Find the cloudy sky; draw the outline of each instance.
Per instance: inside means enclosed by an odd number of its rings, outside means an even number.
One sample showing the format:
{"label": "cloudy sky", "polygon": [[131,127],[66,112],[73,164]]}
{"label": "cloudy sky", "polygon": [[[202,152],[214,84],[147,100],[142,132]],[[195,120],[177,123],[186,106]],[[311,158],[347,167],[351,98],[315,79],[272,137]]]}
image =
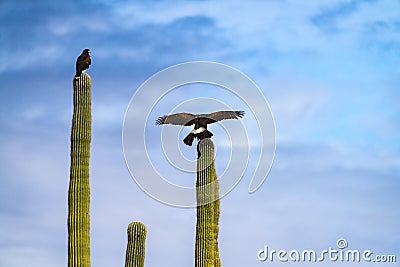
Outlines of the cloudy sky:
{"label": "cloudy sky", "polygon": [[[400,165],[400,2],[395,0],[349,0],[303,1],[288,0],[248,1],[244,4],[237,1],[92,1],[6,0],[0,2],[0,262],[0,267],[41,266],[67,266],[67,194],[69,178],[70,133],[72,113],[72,82],[76,58],[84,48],[92,49],[92,65],[88,71],[92,78],[93,126],[91,152],[91,260],[93,266],[124,266],[126,244],[126,227],[133,220],[143,221],[148,228],[146,266],[193,266],[196,210],[165,205],[146,195],[133,180],[125,163],[122,145],[122,129],[125,112],[134,93],[149,77],[169,66],[188,61],[211,61],[226,64],[243,72],[257,84],[268,102],[274,117],[276,129],[276,155],[270,174],[259,190],[250,195],[247,190],[251,177],[245,175],[233,191],[221,200],[219,249],[223,266],[309,266],[309,263],[259,262],[256,253],[266,245],[271,249],[297,250],[310,249],[321,251],[330,247],[335,248],[338,238],[346,238],[349,249],[370,250],[376,255],[395,254],[400,261],[399,207]],[[206,86],[194,85],[195,89],[179,90],[159,103],[155,116],[170,112],[193,92],[202,92],[195,97],[204,97],[210,93],[214,99],[228,101],[232,95],[214,91]],[[216,135],[214,141],[219,152],[216,158],[217,171],[220,175],[230,160],[224,134]],[[149,138],[154,138],[154,147],[159,147],[161,129],[149,127]],[[157,167],[166,165],[164,156],[153,153],[152,161]],[[242,123],[251,130],[251,110]],[[185,156],[195,158],[195,148],[185,148]],[[231,108],[244,108],[239,101],[231,100]],[[215,125],[211,131],[224,133],[222,126]],[[188,185],[195,182],[192,174],[183,182]],[[183,129],[178,138],[184,137],[188,129]],[[342,263],[325,263],[337,267]],[[348,266],[365,266],[349,262]],[[399,266],[392,263],[378,266]]]}

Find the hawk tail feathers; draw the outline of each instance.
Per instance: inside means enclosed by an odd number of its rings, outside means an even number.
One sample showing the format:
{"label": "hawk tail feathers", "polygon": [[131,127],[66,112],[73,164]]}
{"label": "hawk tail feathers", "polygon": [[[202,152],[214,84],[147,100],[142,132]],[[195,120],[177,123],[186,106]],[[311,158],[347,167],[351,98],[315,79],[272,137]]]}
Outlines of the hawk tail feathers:
{"label": "hawk tail feathers", "polygon": [[183,141],[186,145],[191,146],[194,140],[195,136],[195,134],[193,133],[189,133],[184,139]]}
{"label": "hawk tail feathers", "polygon": [[206,138],[210,138],[214,135],[210,132],[211,131],[205,130],[199,133],[190,133],[185,137],[183,141],[186,145],[191,146],[195,138],[198,138],[196,139],[201,140]]}
{"label": "hawk tail feathers", "polygon": [[211,131],[205,130],[201,132],[196,135],[196,137],[199,141],[200,140],[207,138],[210,138],[214,135],[210,132]]}

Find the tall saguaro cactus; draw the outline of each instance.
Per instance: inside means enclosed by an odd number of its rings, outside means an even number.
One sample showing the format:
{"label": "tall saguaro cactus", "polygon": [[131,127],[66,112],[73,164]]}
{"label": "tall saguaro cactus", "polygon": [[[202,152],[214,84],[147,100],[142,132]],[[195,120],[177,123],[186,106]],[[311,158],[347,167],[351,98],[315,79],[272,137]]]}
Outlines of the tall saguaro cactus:
{"label": "tall saguaro cactus", "polygon": [[145,258],[145,242],[147,230],[144,224],[140,222],[133,222],[128,225],[127,233],[128,235],[128,242],[127,246],[126,255],[125,267],[143,267]]}
{"label": "tall saguaro cactus", "polygon": [[90,216],[89,212],[90,206],[89,162],[90,154],[91,130],[91,77],[86,73],[82,73],[79,79],[73,81],[73,87],[74,91],[73,100],[74,106],[71,135],[71,155],[70,178],[68,198],[68,267],[90,267]]}
{"label": "tall saguaro cactus", "polygon": [[198,152],[199,154],[197,162],[197,179],[196,183],[197,195],[197,216],[196,233],[195,256],[195,267],[220,267],[221,265],[218,247],[218,240],[220,207],[219,194],[219,186],[214,164],[214,145],[210,138],[202,139],[198,144]]}

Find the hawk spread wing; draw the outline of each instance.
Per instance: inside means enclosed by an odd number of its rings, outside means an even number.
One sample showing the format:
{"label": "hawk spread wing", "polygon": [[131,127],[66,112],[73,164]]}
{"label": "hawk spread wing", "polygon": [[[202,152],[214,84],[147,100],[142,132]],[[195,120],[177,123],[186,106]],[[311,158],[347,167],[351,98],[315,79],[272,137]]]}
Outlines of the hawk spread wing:
{"label": "hawk spread wing", "polygon": [[245,112],[243,111],[217,111],[219,112],[214,112],[210,114],[207,114],[206,117],[214,121],[208,123],[211,123],[228,119],[236,119],[241,118],[243,117]]}
{"label": "hawk spread wing", "polygon": [[201,120],[202,123],[206,124],[215,123],[215,122],[227,119],[236,119],[240,118],[244,116],[244,111],[220,111],[207,114],[200,114],[196,115],[189,113],[178,113],[169,115],[165,115],[157,119],[156,122],[157,125],[166,124],[180,125],[189,126],[195,123],[196,120]]}
{"label": "hawk spread wing", "polygon": [[165,124],[182,125],[186,125],[186,126],[190,125],[189,122],[195,118],[196,118],[196,115],[188,113],[175,113],[177,114],[165,115],[161,117],[160,117],[156,120],[156,124],[158,125]]}

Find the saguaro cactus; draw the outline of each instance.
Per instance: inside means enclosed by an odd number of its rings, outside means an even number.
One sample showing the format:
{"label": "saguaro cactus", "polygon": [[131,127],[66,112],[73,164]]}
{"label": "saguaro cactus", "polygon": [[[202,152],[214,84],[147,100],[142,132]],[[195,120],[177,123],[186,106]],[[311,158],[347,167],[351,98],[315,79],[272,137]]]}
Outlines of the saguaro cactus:
{"label": "saguaro cactus", "polygon": [[143,267],[145,258],[145,242],[147,230],[144,224],[140,222],[133,222],[128,225],[127,233],[128,235],[128,241],[126,253],[125,267]]}
{"label": "saguaro cactus", "polygon": [[197,177],[196,185],[197,193],[197,216],[196,233],[195,256],[195,267],[217,267],[221,266],[218,247],[219,217],[220,213],[219,190],[219,186],[214,164],[214,145],[210,138],[202,139],[198,144]]}
{"label": "saguaro cactus", "polygon": [[73,97],[74,109],[73,114],[71,136],[71,155],[70,178],[68,197],[68,267],[90,267],[90,213],[89,215],[90,201],[89,168],[91,133],[91,78],[87,73],[83,73],[79,79],[73,81],[74,96]]}

